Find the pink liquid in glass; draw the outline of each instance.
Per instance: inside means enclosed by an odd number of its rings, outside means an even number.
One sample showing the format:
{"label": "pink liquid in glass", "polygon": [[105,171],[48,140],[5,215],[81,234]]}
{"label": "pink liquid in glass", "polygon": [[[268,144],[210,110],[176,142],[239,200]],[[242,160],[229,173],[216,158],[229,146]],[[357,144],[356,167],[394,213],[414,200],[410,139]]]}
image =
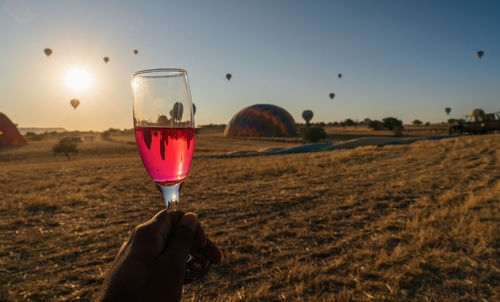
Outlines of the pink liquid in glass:
{"label": "pink liquid in glass", "polygon": [[135,138],[142,161],[147,171],[155,182],[163,183],[167,182],[172,183],[177,183],[184,180],[189,168],[191,162],[194,146],[194,128],[175,128],[149,127],[135,126]]}

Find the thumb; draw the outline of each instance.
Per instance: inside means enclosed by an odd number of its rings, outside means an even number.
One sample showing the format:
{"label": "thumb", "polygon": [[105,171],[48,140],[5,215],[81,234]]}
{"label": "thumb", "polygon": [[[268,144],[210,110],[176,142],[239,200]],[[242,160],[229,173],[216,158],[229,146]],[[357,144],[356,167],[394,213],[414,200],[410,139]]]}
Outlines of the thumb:
{"label": "thumb", "polygon": [[173,258],[172,260],[181,262],[181,263],[185,264],[186,258],[193,245],[196,231],[198,224],[197,215],[191,212],[187,212],[189,213],[184,214],[175,228],[174,233],[171,244],[169,248],[168,254]]}

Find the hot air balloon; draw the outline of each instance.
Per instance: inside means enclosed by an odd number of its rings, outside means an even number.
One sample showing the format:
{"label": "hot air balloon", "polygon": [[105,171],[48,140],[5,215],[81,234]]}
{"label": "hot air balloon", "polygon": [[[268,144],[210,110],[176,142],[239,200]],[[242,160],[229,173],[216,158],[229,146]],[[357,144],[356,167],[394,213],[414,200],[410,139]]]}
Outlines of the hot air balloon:
{"label": "hot air balloon", "polygon": [[108,63],[109,59],[109,57],[104,57],[103,59],[105,63]]}
{"label": "hot air balloon", "polygon": [[175,121],[180,121],[182,120],[183,110],[183,104],[179,102],[176,102],[173,107],[173,108],[170,112],[171,119]]}
{"label": "hot air balloon", "polygon": [[446,114],[449,115],[449,113],[450,113],[452,109],[450,107],[446,107],[445,110]]}
{"label": "hot air balloon", "polygon": [[196,111],[196,107],[194,103],[192,104],[193,106],[193,115],[195,115]]}
{"label": "hot air balloon", "polygon": [[476,55],[480,60],[484,54],[484,52],[480,50],[481,51],[477,51],[476,53]]}
{"label": "hot air balloon", "polygon": [[266,137],[286,137],[294,135],[297,131],[297,128],[293,117],[284,109],[275,105],[267,104],[256,104],[243,109],[234,115],[227,125],[224,132],[224,136]]}
{"label": "hot air balloon", "polygon": [[307,125],[309,125],[309,121],[311,120],[313,116],[313,112],[310,110],[305,110],[302,112],[302,116],[304,120],[305,120]]}
{"label": "hot air balloon", "polygon": [[80,103],[81,102],[77,99],[72,99],[70,102],[70,103],[75,110],[79,105]]}
{"label": "hot air balloon", "polygon": [[138,50],[137,49],[133,49],[135,50],[133,51],[136,56],[138,54]]}
{"label": "hot air balloon", "polygon": [[335,95],[334,93],[330,93],[329,95],[330,99],[332,99],[336,96]]}
{"label": "hot air balloon", "polygon": [[52,50],[49,48],[45,48],[44,51],[45,55],[48,57],[52,54]]}
{"label": "hot air balloon", "polygon": [[342,74],[340,72],[338,75],[339,80],[341,77],[342,79]]}
{"label": "hot air balloon", "polygon": [[231,79],[232,75],[229,73],[226,74],[226,79],[229,80]]}

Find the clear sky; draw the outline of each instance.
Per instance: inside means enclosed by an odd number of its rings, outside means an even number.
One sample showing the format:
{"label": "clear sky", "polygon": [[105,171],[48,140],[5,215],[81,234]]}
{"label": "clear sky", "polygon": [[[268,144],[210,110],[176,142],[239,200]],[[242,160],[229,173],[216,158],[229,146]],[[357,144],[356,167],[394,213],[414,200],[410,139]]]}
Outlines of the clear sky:
{"label": "clear sky", "polygon": [[[177,67],[187,69],[190,78],[193,101],[197,106],[196,124],[227,123],[233,114],[246,106],[258,103],[275,104],[285,108],[300,122],[302,110],[309,109],[314,112],[313,122],[370,118],[397,117],[408,123],[415,119],[436,122],[467,114],[473,108],[482,108],[486,111],[500,111],[500,1],[398,1],[371,0],[347,1],[235,0],[215,1],[142,1],[38,0],[34,1],[0,0],[0,110],[21,127],[64,127],[70,130],[97,130],[132,127],[132,111],[131,74],[137,70],[159,67]],[[64,74],[73,67],[83,68],[91,75],[92,84],[88,90],[76,91],[65,85]],[[76,111],[68,103],[73,98],[81,99],[80,105]],[[48,58],[42,53],[49,46],[54,53]],[[474,53],[484,50],[484,58],[478,59]],[[453,110],[448,117],[444,112],[444,108],[450,106]],[[224,78],[229,71],[233,76],[230,82]],[[337,95],[332,102],[328,96],[331,91]],[[103,63],[103,56],[111,57],[109,63]],[[133,49],[140,50],[136,57]]]}

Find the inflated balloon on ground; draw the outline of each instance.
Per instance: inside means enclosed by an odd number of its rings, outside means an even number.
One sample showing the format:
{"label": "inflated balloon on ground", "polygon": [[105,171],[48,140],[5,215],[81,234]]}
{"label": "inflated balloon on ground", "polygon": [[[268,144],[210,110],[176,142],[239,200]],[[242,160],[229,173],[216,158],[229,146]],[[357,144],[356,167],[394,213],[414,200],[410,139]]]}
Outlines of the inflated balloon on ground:
{"label": "inflated balloon on ground", "polygon": [[293,117],[284,109],[275,105],[267,104],[256,104],[243,109],[233,116],[227,125],[224,132],[224,136],[248,136],[261,137],[292,136],[298,131]]}

